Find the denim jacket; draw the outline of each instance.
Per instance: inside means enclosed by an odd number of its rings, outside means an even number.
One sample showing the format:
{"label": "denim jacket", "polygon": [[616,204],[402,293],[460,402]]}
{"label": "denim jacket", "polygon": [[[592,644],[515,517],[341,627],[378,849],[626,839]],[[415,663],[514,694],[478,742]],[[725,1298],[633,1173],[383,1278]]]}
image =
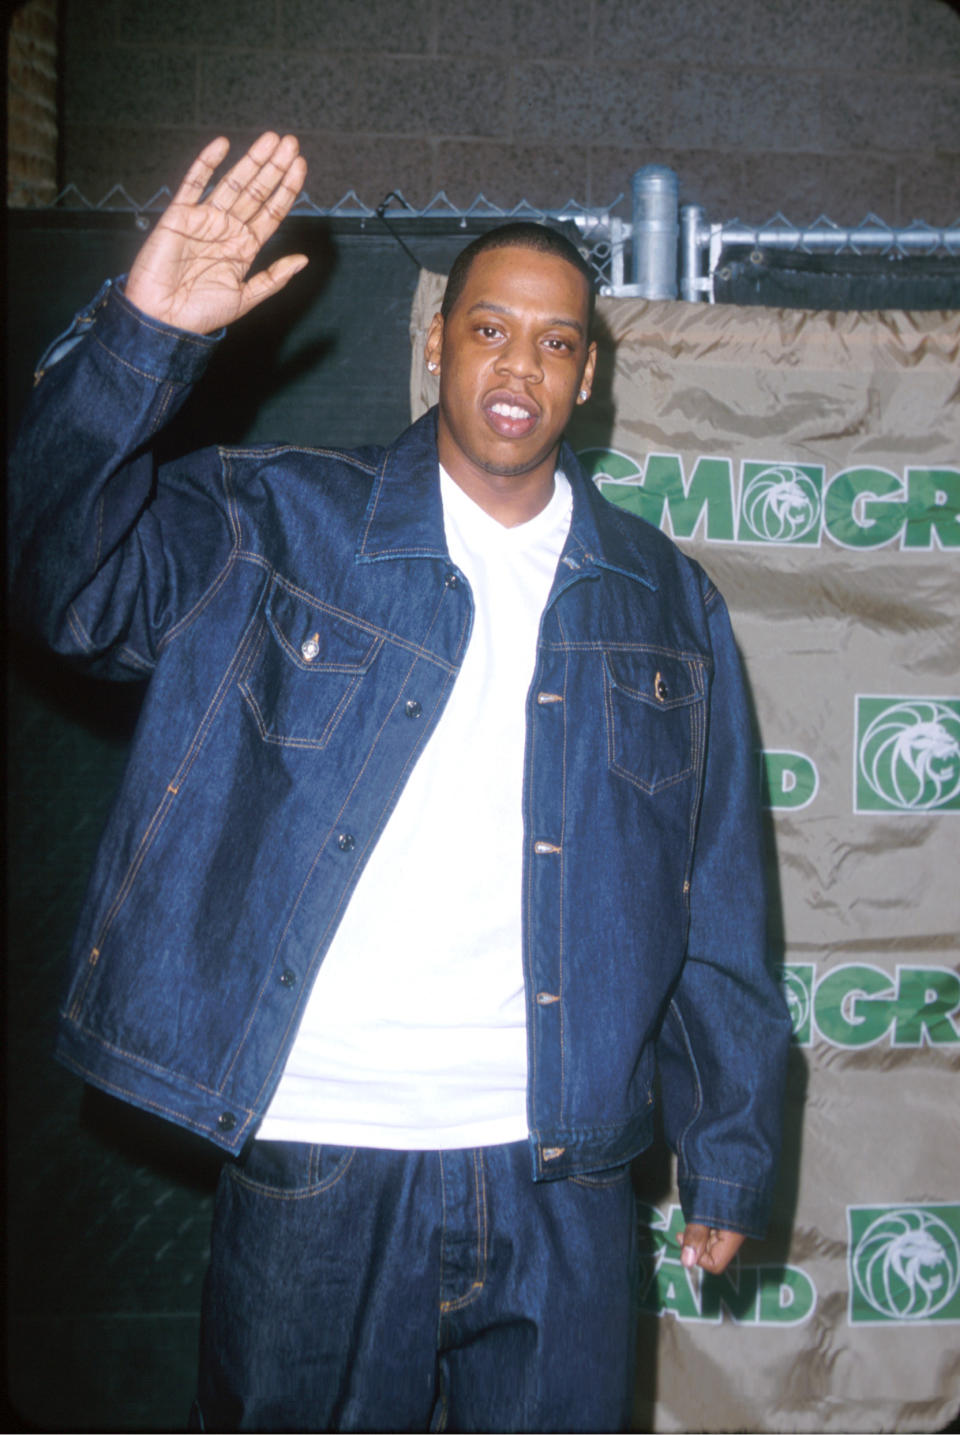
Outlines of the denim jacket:
{"label": "denim jacket", "polygon": [[[149,443],[200,375],[215,341],[148,320],[110,283],[43,360],[13,468],[14,601],[53,646],[104,676],[149,680],[136,736],[85,897],[62,1014],[58,1056],[94,1084],[236,1152],[254,1132],[274,1092],[313,981],[362,869],[451,691],[471,633],[472,593],[445,548],[433,412],[388,447],[342,451],[283,446],[208,450],[157,468]],[[737,656],[722,598],[701,570],[655,528],[604,501],[565,447],[560,459],[575,492],[571,527],[540,626],[537,662],[527,699],[523,813],[523,957],[527,1014],[529,1139],[535,1180],[601,1170],[631,1159],[651,1141],[657,1071],[686,1219],[759,1235],[768,1219],[789,1025],[783,1000],[765,965],[765,916],[754,754]],[[451,810],[437,843],[451,843],[470,814]]]}

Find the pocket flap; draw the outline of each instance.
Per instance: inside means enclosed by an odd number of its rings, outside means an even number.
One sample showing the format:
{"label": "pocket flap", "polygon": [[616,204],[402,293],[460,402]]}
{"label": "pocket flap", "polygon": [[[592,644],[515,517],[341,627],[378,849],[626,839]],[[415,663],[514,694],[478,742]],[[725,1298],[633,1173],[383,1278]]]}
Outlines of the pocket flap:
{"label": "pocket flap", "polygon": [[363,674],[372,662],[381,643],[381,638],[364,627],[324,606],[314,603],[276,584],[267,601],[265,615],[271,632],[287,656],[304,672],[337,672]]}
{"label": "pocket flap", "polygon": [[650,650],[605,650],[604,659],[610,680],[617,689],[629,697],[647,703],[656,708],[667,709],[683,706],[699,700],[703,694],[701,665],[694,660],[683,659],[675,654]]}

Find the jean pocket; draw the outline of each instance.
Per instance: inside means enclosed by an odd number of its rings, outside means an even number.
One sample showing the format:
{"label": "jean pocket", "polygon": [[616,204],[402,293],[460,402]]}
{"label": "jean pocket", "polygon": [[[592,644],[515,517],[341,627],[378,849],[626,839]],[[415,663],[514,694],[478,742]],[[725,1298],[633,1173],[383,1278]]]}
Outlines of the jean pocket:
{"label": "jean pocket", "polygon": [[356,1153],[356,1148],[333,1145],[302,1142],[254,1140],[238,1161],[228,1164],[226,1171],[230,1180],[252,1192],[278,1199],[301,1199],[314,1196],[331,1189],[347,1173]]}
{"label": "jean pocket", "polygon": [[605,650],[604,655],[604,693],[609,769],[651,794],[689,776],[696,768],[704,706],[703,671],[701,662],[664,651],[646,650]]}
{"label": "jean pocket", "polygon": [[589,1188],[602,1189],[620,1185],[630,1178],[631,1162],[627,1163],[600,1171],[575,1175],[568,1178],[573,1184]]}
{"label": "jean pocket", "polygon": [[382,637],[376,631],[353,617],[289,588],[282,580],[274,581],[265,606],[263,631],[238,684],[263,740],[297,748],[324,749],[340,721],[351,704],[382,645]]}

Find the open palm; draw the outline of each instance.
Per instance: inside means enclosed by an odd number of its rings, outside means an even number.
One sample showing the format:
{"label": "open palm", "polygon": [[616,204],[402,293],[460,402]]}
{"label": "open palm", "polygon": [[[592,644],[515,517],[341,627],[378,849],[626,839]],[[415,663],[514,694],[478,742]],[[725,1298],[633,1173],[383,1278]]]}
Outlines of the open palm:
{"label": "open palm", "polygon": [[230,146],[222,136],[208,144],[196,160],[135,260],[126,283],[127,298],[147,315],[182,329],[206,334],[228,324],[277,292],[308,262],[304,255],[288,255],[248,278],[254,259],[288,213],[304,183],[306,167],[294,136],[281,138],[270,132],[261,135],[240,161],[227,171],[205,198],[203,193]]}

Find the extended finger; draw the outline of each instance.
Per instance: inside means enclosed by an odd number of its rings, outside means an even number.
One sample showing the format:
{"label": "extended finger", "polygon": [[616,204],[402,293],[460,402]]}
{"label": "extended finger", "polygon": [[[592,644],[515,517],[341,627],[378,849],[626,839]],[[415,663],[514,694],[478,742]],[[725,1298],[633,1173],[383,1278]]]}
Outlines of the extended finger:
{"label": "extended finger", "polygon": [[194,161],[173,197],[172,203],[182,203],[197,204],[217,167],[221,164],[229,150],[229,142],[225,137],[221,136],[212,141],[205,147]]}
{"label": "extended finger", "polygon": [[251,224],[267,206],[276,208],[275,197],[280,188],[289,184],[289,177],[295,169],[299,171],[299,182],[294,189],[292,198],[284,198],[282,213],[286,213],[303,183],[305,164],[298,165],[299,148],[296,136],[288,135],[279,140],[274,135],[263,135],[237,165],[223,177],[211,196],[211,202],[241,222]]}
{"label": "extended finger", "polygon": [[299,154],[287,168],[261,206],[248,222],[248,226],[254,235],[259,245],[263,244],[274,232],[289,212],[303,187],[307,171],[306,161]]}
{"label": "extended finger", "polygon": [[249,191],[251,184],[259,190],[271,172],[276,176],[275,158],[283,146],[287,152],[278,170],[284,170],[298,147],[292,136],[283,140],[271,130],[259,136],[246,152],[220,179],[210,194],[209,201],[217,208],[233,214],[242,220],[248,218],[247,214],[237,212],[239,206],[253,212],[262,199],[258,200],[251,205]]}

